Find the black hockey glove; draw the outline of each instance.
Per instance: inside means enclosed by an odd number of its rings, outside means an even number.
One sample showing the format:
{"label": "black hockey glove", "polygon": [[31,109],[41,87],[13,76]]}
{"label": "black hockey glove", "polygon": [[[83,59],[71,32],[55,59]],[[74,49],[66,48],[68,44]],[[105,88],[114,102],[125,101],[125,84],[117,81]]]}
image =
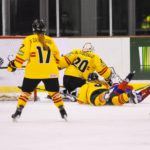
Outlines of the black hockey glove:
{"label": "black hockey glove", "polygon": [[88,76],[88,81],[91,81],[98,80],[98,76],[97,73],[90,73]]}
{"label": "black hockey glove", "polygon": [[105,80],[108,84],[110,86],[114,85],[113,84],[112,80],[111,79],[110,77],[109,79],[105,79]]}
{"label": "black hockey glove", "polygon": [[[107,85],[111,86],[115,83],[114,82],[113,80],[115,79],[115,74],[113,73],[109,76],[110,77],[104,80],[109,84]],[[115,82],[116,82],[116,81],[115,80]],[[118,81],[117,80],[117,82],[118,82]]]}
{"label": "black hockey glove", "polygon": [[14,61],[16,60],[13,60],[9,62],[7,70],[10,72],[15,72],[16,71],[16,67]]}
{"label": "black hockey glove", "polygon": [[0,56],[0,67],[4,62],[4,61]]}

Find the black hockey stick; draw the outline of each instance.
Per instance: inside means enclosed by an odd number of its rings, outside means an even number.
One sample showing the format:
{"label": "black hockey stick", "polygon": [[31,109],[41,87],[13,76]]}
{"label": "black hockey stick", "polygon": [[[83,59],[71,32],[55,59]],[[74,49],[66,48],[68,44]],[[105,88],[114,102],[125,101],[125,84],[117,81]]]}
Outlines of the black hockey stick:
{"label": "black hockey stick", "polygon": [[[22,70],[27,66],[22,66],[22,68],[15,68],[18,70]],[[0,69],[7,69],[9,67],[7,66],[3,66],[5,67],[0,67]]]}
{"label": "black hockey stick", "polygon": [[[60,91],[60,94],[64,96],[64,97],[68,99],[72,102],[76,102],[76,96],[71,94],[66,93],[66,94]],[[46,93],[46,89],[40,88],[38,87],[34,90],[38,90],[45,91]],[[51,99],[51,96],[47,95],[47,98],[50,99]],[[58,87],[62,88],[65,87],[61,85]],[[22,87],[20,86],[17,87],[20,89],[22,89]]]}
{"label": "black hockey stick", "polygon": [[[13,57],[13,55],[8,55],[7,58],[8,62],[12,61],[10,57]],[[7,69],[9,67],[7,66],[3,66],[5,67],[0,67],[0,69]],[[16,68],[17,70],[21,70],[27,66],[22,66],[22,68]]]}
{"label": "black hockey stick", "polygon": [[0,69],[7,69],[9,67],[0,67]]}

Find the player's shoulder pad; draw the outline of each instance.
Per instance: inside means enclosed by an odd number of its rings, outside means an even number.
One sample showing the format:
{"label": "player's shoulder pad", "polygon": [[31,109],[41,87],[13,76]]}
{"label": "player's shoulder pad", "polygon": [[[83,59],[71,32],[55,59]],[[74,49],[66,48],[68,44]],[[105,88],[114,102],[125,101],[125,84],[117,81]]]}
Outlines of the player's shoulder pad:
{"label": "player's shoulder pad", "polygon": [[24,43],[28,41],[32,41],[35,37],[36,39],[36,35],[32,34],[34,35],[29,35],[25,37],[24,42]]}
{"label": "player's shoulder pad", "polygon": [[45,38],[53,40],[53,38],[47,35],[44,35]]}
{"label": "player's shoulder pad", "polygon": [[36,37],[36,35],[34,34],[30,35],[29,35],[24,38],[26,39],[30,39]]}
{"label": "player's shoulder pad", "polygon": [[55,42],[55,40],[51,37],[47,35],[44,35],[47,42],[47,43],[52,44],[56,43]]}
{"label": "player's shoulder pad", "polygon": [[100,58],[100,56],[98,54],[94,53],[92,53],[94,57],[98,58],[99,60]]}
{"label": "player's shoulder pad", "polygon": [[70,52],[74,54],[78,54],[83,50],[78,49],[74,49]]}

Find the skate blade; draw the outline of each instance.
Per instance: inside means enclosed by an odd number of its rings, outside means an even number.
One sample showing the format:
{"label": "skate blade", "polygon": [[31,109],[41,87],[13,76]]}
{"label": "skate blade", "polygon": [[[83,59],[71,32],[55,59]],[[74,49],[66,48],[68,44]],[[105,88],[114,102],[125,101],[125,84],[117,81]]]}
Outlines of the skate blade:
{"label": "skate blade", "polygon": [[14,118],[12,118],[13,123],[14,122],[18,122],[18,121],[20,117],[19,115],[18,117]]}
{"label": "skate blade", "polygon": [[67,122],[68,120],[67,121],[67,116],[65,114],[63,119]]}
{"label": "skate blade", "polygon": [[12,122],[18,122],[18,119],[16,118],[12,118]]}

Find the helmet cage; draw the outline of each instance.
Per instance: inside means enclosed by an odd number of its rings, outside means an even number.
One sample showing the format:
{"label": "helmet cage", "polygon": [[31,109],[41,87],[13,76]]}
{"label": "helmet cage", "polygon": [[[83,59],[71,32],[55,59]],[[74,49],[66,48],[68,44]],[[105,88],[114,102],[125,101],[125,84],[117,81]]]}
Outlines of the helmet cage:
{"label": "helmet cage", "polygon": [[82,49],[84,51],[94,52],[95,50],[93,46],[90,42],[86,42],[88,43],[85,43]]}

